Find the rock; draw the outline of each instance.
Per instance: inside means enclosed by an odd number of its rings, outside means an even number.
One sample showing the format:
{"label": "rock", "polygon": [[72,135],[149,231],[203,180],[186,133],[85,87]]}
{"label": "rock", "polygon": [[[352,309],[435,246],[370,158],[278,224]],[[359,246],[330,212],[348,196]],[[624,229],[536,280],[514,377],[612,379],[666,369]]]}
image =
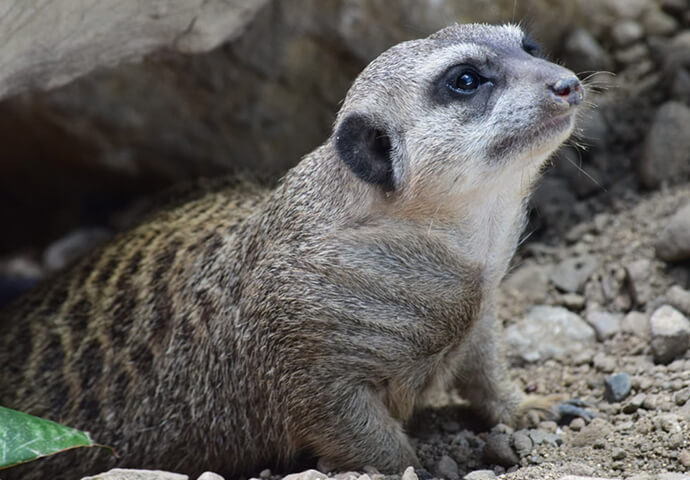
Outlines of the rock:
{"label": "rock", "polygon": [[571,430],[575,431],[579,431],[583,428],[584,428],[586,424],[584,419],[580,417],[576,417],[570,422],[569,426]]}
{"label": "rock", "polygon": [[261,478],[263,480],[269,480],[272,475],[272,473],[270,469],[263,469],[259,474],[259,478]]}
{"label": "rock", "polygon": [[571,293],[582,293],[585,284],[591,275],[599,267],[599,261],[597,257],[590,255],[584,255],[576,257],[568,258],[560,262],[551,273],[550,278],[553,284],[558,288],[563,291]]}
{"label": "rock", "polygon": [[597,339],[599,341],[603,341],[612,337],[621,330],[621,318],[617,315],[608,312],[600,311],[591,311],[586,316],[586,322],[595,330]]}
{"label": "rock", "polygon": [[655,246],[657,257],[668,262],[675,262],[690,259],[690,202],[677,211],[668,221],[665,227],[660,233]]}
{"label": "rock", "polygon": [[313,469],[311,469],[296,473],[290,474],[284,477],[283,480],[325,480],[329,477],[327,475],[317,470]]}
{"label": "rock", "polygon": [[216,473],[210,472],[204,472],[199,476],[197,480],[226,480],[222,476]]}
{"label": "rock", "polygon": [[442,478],[450,480],[459,480],[459,471],[457,463],[453,459],[447,455],[443,455],[436,464],[435,469],[435,473],[439,475]]}
{"label": "rock", "polygon": [[626,373],[616,373],[605,378],[605,391],[604,395],[606,400],[611,403],[615,402],[619,402],[625,399],[629,395],[631,388],[631,377]]}
{"label": "rock", "polygon": [[514,449],[520,457],[525,457],[531,453],[533,444],[529,436],[524,430],[520,430],[513,435],[513,445]]}
{"label": "rock", "polygon": [[571,441],[572,445],[577,447],[588,446],[593,446],[596,441],[604,438],[611,434],[613,430],[610,424],[604,420],[599,418],[596,418],[591,421],[589,425],[585,426],[581,431],[574,435]]}
{"label": "rock", "polygon": [[672,35],[678,28],[678,21],[673,17],[658,9],[650,9],[643,17],[642,22],[644,29],[648,35],[661,36],[665,36]]}
{"label": "rock", "polygon": [[674,307],[686,315],[690,315],[690,290],[686,290],[677,285],[673,285],[668,291],[666,295],[666,299],[669,305]]}
{"label": "rock", "polygon": [[567,37],[565,41],[564,52],[565,62],[568,67],[576,72],[606,71],[611,69],[611,60],[607,53],[589,31],[584,28],[575,28]]}
{"label": "rock", "polygon": [[633,413],[639,409],[644,403],[647,397],[645,393],[639,393],[634,396],[624,405],[622,409],[624,413],[628,414]]}
{"label": "rock", "polygon": [[572,311],[581,311],[585,306],[585,297],[581,295],[574,293],[565,293],[559,297],[559,303],[567,308]]}
{"label": "rock", "polygon": [[680,102],[670,101],[663,104],[657,111],[644,143],[643,152],[638,165],[638,172],[641,183],[644,187],[652,189],[657,188],[664,182],[679,182],[687,179],[690,174],[690,108]]}
{"label": "rock", "polygon": [[681,464],[688,469],[690,469],[690,450],[682,450],[678,455],[678,459]]}
{"label": "rock", "polygon": [[633,19],[639,18],[650,6],[650,2],[646,0],[605,0],[604,5],[607,10],[616,18]]}
{"label": "rock", "polygon": [[188,480],[188,476],[180,474],[156,470],[122,469],[116,468],[94,476],[84,477],[81,480]]}
{"label": "rock", "polygon": [[624,20],[616,23],[611,30],[611,36],[616,45],[620,47],[625,47],[639,40],[643,37],[644,33],[642,26],[637,22],[630,20]]}
{"label": "rock", "polygon": [[517,292],[530,303],[536,304],[542,303],[546,300],[548,291],[549,275],[551,270],[551,266],[540,265],[532,263],[527,263],[516,268],[505,280],[503,285],[509,291],[513,291]]}
{"label": "rock", "polygon": [[415,471],[414,467],[410,466],[405,469],[405,470],[401,478],[401,480],[418,480],[418,477]]}
{"label": "rock", "polygon": [[651,334],[652,338],[651,345],[655,363],[669,363],[675,358],[684,354],[686,350],[690,347],[690,320],[677,310],[669,305],[663,305],[654,312],[650,320]]}
{"label": "rock", "polygon": [[61,270],[76,259],[81,257],[106,240],[110,238],[111,234],[108,230],[101,228],[94,227],[90,228],[85,228],[74,231],[52,243],[45,251],[43,255],[43,264],[46,269],[50,271],[54,271]]}
{"label": "rock", "polygon": [[510,443],[510,435],[501,433],[497,433],[491,432],[487,437],[483,452],[483,458],[486,463],[500,465],[507,468],[519,463],[519,458],[512,449]]}
{"label": "rock", "polygon": [[627,278],[634,296],[634,300],[637,305],[644,305],[651,300],[652,290],[649,284],[649,279],[653,272],[652,262],[648,259],[644,258],[640,258],[625,265],[625,270],[627,273]]}
{"label": "rock", "polygon": [[497,477],[493,470],[476,470],[469,473],[463,477],[463,480],[495,480]]}
{"label": "rock", "polygon": [[645,339],[650,337],[650,330],[649,319],[645,313],[635,311],[631,311],[622,318],[621,325],[621,331],[632,334],[639,338]]}
{"label": "rock", "polygon": [[560,358],[580,352],[585,345],[592,344],[596,342],[594,330],[576,314],[561,307],[537,306],[529,311],[527,317],[508,327],[505,334],[505,339],[511,353],[527,362],[533,362],[550,358]]}

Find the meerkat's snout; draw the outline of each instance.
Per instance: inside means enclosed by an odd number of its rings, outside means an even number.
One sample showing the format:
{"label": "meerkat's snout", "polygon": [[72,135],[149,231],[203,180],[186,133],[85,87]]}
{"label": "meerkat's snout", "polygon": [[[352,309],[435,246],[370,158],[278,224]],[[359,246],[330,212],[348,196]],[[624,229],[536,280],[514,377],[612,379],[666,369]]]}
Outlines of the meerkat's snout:
{"label": "meerkat's snout", "polygon": [[584,91],[577,77],[572,76],[570,77],[562,78],[553,83],[546,85],[549,91],[555,101],[568,107],[579,105],[584,99]]}

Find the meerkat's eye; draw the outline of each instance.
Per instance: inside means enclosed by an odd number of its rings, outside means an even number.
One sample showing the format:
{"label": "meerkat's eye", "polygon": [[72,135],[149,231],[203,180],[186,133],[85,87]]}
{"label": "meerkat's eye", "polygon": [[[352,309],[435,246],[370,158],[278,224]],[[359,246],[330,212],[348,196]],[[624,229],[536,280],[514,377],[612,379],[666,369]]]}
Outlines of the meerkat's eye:
{"label": "meerkat's eye", "polygon": [[477,90],[482,83],[482,79],[478,73],[472,69],[466,68],[458,71],[450,77],[447,84],[450,89],[456,93],[469,94]]}

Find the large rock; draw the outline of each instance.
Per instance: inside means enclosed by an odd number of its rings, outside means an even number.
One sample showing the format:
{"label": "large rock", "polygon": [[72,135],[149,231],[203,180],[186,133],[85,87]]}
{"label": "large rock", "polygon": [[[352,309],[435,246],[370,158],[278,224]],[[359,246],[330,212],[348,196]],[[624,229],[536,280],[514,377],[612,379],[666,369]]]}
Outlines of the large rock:
{"label": "large rock", "polygon": [[660,233],[656,243],[656,254],[661,260],[672,262],[690,259],[690,203],[678,210],[669,220],[664,229]]}
{"label": "large rock", "polygon": [[529,362],[541,361],[551,358],[561,358],[581,352],[585,346],[596,343],[595,331],[576,314],[561,307],[537,306],[532,309],[526,317],[506,329],[505,338],[510,355],[518,357],[524,361]]}
{"label": "large rock", "polygon": [[663,183],[675,183],[690,178],[690,108],[679,102],[671,101],[662,105],[657,112],[645,141],[644,150],[638,167],[641,184],[647,188],[657,188]]}
{"label": "large rock", "polygon": [[651,333],[652,337],[651,344],[653,354],[655,362],[666,364],[685,353],[690,346],[690,320],[677,310],[669,305],[665,305],[658,308],[652,315],[650,321]]}

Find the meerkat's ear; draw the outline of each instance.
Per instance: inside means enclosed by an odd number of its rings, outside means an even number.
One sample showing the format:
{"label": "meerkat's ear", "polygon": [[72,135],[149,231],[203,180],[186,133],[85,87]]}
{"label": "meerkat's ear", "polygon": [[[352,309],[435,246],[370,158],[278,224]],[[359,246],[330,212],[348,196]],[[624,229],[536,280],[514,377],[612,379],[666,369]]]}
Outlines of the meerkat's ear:
{"label": "meerkat's ear", "polygon": [[344,162],[360,179],[372,184],[379,185],[387,191],[395,190],[393,166],[393,160],[391,154],[391,140],[388,130],[368,116],[358,113],[352,113],[342,120],[335,133],[335,146],[338,153]]}

